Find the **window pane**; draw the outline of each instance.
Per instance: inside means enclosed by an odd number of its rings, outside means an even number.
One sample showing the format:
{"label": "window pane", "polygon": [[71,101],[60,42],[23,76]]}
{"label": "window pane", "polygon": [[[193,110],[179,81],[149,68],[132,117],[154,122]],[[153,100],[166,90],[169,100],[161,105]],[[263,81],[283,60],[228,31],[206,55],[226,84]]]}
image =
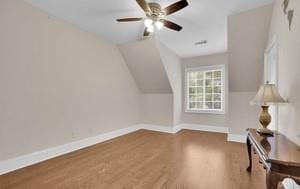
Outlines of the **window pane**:
{"label": "window pane", "polygon": [[197,93],[200,94],[198,93],[202,94],[203,92],[203,87],[197,87]]}
{"label": "window pane", "polygon": [[222,99],[221,98],[221,94],[214,94],[214,98],[213,101],[221,101]]}
{"label": "window pane", "polygon": [[196,86],[196,80],[190,80],[189,83],[190,86]]}
{"label": "window pane", "polygon": [[195,102],[196,100],[196,96],[194,95],[190,95],[189,98],[190,103],[191,102]]}
{"label": "window pane", "polygon": [[206,102],[205,105],[205,109],[213,109],[213,103],[211,102]]}
{"label": "window pane", "polygon": [[196,107],[196,103],[193,102],[189,103],[190,110],[191,109],[195,109]]}
{"label": "window pane", "polygon": [[207,94],[206,92],[205,97],[205,101],[212,101],[212,94]]}
{"label": "window pane", "polygon": [[197,102],[196,105],[197,109],[203,109],[203,102]]}
{"label": "window pane", "polygon": [[217,93],[221,93],[221,86],[216,86],[218,87],[214,87],[214,91],[212,92]]}
{"label": "window pane", "polygon": [[196,97],[196,101],[199,102],[203,102],[203,96],[201,95],[197,95]]}
{"label": "window pane", "polygon": [[197,76],[197,72],[189,72],[188,76],[189,74],[189,80],[195,80]]}
{"label": "window pane", "polygon": [[197,80],[197,86],[203,86],[203,80]]}
{"label": "window pane", "polygon": [[196,88],[190,87],[189,90],[189,94],[195,94],[196,92]]}
{"label": "window pane", "polygon": [[214,109],[216,109],[220,110],[221,108],[221,102],[215,102],[214,105]]}
{"label": "window pane", "polygon": [[221,71],[216,71],[213,73],[213,77],[216,78],[221,78],[222,74]]}
{"label": "window pane", "polygon": [[211,86],[212,85],[212,81],[214,80],[208,79],[205,81],[205,85],[207,86]]}
{"label": "window pane", "polygon": [[199,80],[203,80],[203,72],[197,72],[197,79]]}
{"label": "window pane", "polygon": [[219,79],[214,79],[214,85],[221,85],[221,78]]}
{"label": "window pane", "polygon": [[212,87],[206,87],[206,93],[212,93]]}
{"label": "window pane", "polygon": [[213,73],[211,72],[206,72],[206,79],[212,79]]}

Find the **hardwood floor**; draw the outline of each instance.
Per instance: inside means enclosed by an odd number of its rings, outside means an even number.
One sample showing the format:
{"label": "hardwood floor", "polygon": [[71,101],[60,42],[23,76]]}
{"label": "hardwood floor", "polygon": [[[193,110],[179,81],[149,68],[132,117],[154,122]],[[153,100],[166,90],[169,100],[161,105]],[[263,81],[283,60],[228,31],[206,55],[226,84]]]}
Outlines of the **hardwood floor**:
{"label": "hardwood floor", "polygon": [[252,174],[247,173],[246,168],[248,164],[247,157],[246,146],[242,144],[226,142],[226,135],[213,133],[183,130],[175,135],[142,130],[136,132],[102,143],[32,166],[4,175],[0,176],[0,189],[43,189],[47,188],[56,189],[121,189],[157,189],[155,188],[172,189],[265,189],[265,175],[264,170],[260,167],[257,159],[255,159]]}

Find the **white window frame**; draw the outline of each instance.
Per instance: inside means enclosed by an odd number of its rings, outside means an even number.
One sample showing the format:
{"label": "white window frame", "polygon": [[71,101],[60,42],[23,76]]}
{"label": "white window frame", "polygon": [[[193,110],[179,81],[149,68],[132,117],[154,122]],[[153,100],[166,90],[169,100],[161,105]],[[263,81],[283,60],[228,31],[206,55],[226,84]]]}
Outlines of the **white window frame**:
{"label": "white window frame", "polygon": [[[226,107],[226,96],[225,92],[226,86],[226,71],[225,67],[227,67],[223,64],[220,65],[206,66],[187,68],[185,70],[185,112],[188,113],[210,114],[225,114]],[[213,71],[216,70],[221,70],[222,72],[221,83],[222,81],[221,90],[221,108],[222,106],[221,110],[193,110],[189,109],[189,93],[188,78],[188,74],[189,72],[204,71]]]}

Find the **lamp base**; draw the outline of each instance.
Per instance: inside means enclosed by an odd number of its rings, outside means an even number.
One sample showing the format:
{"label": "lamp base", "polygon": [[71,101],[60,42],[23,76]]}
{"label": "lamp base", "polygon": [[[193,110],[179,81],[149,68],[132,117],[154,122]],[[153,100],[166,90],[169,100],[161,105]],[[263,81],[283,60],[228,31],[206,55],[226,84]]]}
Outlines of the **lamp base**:
{"label": "lamp base", "polygon": [[266,135],[273,136],[274,134],[275,133],[271,130],[266,128],[261,128],[257,129],[257,132],[261,135]]}
{"label": "lamp base", "polygon": [[273,131],[272,131],[267,128],[271,121],[271,116],[268,111],[269,106],[265,105],[263,105],[261,106],[262,110],[259,118],[259,121],[261,124],[263,128],[261,128],[257,129],[257,132],[261,135],[269,135],[273,136]]}

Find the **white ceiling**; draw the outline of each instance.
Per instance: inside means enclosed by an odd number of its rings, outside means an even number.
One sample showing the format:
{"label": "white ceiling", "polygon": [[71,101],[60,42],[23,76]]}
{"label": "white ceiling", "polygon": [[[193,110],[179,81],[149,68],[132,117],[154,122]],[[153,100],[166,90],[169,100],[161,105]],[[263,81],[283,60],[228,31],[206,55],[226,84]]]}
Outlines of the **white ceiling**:
{"label": "white ceiling", "polygon": [[[273,2],[273,0],[188,0],[189,6],[174,14],[167,17],[170,20],[184,27],[181,32],[176,32],[165,28],[160,31],[156,32],[155,37],[181,57],[189,57],[227,51],[227,16],[245,10],[268,4]],[[114,21],[118,18],[136,16],[143,17],[144,13],[138,5],[135,0],[25,0],[35,6],[48,12],[52,15],[65,19],[67,21],[77,25],[87,31],[95,33],[101,37],[118,44],[135,41],[141,39],[144,28],[143,22],[121,23]],[[151,0],[159,3],[164,7],[177,1],[178,0]],[[209,44],[197,46],[194,43],[203,40],[207,40]]]}

